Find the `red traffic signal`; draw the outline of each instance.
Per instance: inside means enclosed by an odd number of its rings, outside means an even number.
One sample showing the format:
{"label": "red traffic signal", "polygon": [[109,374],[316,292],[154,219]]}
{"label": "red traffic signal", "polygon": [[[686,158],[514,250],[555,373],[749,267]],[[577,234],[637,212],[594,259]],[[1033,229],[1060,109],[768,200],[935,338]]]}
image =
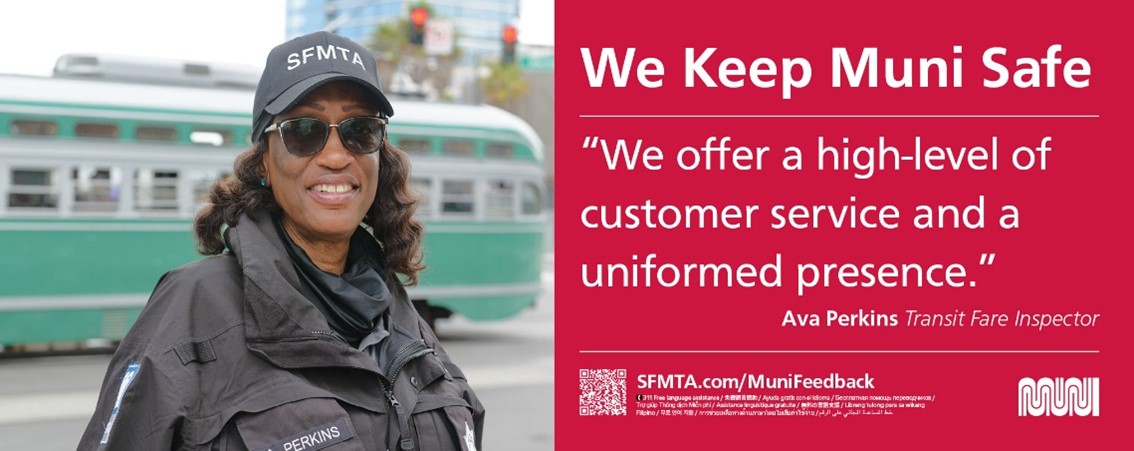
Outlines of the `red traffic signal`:
{"label": "red traffic signal", "polygon": [[518,31],[516,27],[511,25],[507,25],[503,27],[501,36],[505,43],[513,43],[517,41],[518,35]]}
{"label": "red traffic signal", "polygon": [[423,45],[424,37],[424,23],[428,20],[429,12],[425,7],[420,6],[411,10],[410,17],[410,23],[408,27],[409,34],[408,39],[411,44],[419,46]]}
{"label": "red traffic signal", "polygon": [[416,26],[423,26],[429,17],[429,13],[427,9],[419,6],[413,9],[410,16],[412,24]]}
{"label": "red traffic signal", "polygon": [[514,64],[516,57],[516,44],[518,36],[518,31],[515,26],[507,25],[503,27],[501,34],[502,42],[502,52],[501,59],[504,64]]}

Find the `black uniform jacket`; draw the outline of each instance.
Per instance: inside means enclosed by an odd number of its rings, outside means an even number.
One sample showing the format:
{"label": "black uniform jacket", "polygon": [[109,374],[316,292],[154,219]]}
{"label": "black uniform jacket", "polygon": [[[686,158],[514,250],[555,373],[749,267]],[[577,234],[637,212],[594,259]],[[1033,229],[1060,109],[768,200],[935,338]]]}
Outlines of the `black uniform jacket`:
{"label": "black uniform jacket", "polygon": [[396,276],[388,275],[387,283],[395,297],[389,309],[389,321],[401,331],[409,331],[416,339],[388,359],[387,368],[379,368],[374,358],[352,347],[330,329],[321,313],[302,295],[297,274],[268,214],[246,215],[224,234],[231,253],[201,259],[164,274],[136,323],[119,346],[107,371],[95,413],[80,442],[79,450],[263,450],[286,451],[345,450],[479,450],[485,410],[463,376],[442,349],[434,334],[415,312]]}

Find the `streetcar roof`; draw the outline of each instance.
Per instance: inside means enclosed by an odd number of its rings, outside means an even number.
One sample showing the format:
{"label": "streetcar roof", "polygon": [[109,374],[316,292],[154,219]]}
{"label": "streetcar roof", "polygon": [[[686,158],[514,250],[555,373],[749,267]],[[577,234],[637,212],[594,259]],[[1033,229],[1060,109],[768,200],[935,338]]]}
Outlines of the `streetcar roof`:
{"label": "streetcar roof", "polygon": [[73,106],[142,108],[160,110],[185,110],[206,113],[235,114],[250,114],[253,91],[240,89],[225,89],[129,83],[110,81],[71,79],[44,77],[0,75],[0,102],[29,102],[59,104]]}
{"label": "streetcar roof", "polygon": [[[250,117],[254,91],[245,89],[161,85],[99,80],[89,80],[0,74],[0,103],[23,103],[95,109],[124,109],[185,112],[197,114]],[[512,130],[528,141],[536,158],[542,160],[542,142],[528,123],[507,111],[487,105],[470,105],[439,103],[399,99],[395,97],[392,102],[395,108],[394,123]]]}

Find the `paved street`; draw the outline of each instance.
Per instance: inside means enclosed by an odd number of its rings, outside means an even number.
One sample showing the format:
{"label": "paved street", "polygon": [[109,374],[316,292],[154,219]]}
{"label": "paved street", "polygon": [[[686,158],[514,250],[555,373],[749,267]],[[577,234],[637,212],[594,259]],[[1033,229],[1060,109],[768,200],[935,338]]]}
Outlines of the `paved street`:
{"label": "paved street", "polygon": [[[459,318],[440,321],[438,327],[443,345],[465,372],[488,410],[483,448],[493,451],[553,450],[553,293],[552,256],[547,254],[544,264],[544,293],[537,307],[515,318],[501,322],[475,323]],[[48,451],[74,450],[80,435],[93,409],[109,355],[78,356],[22,358],[0,358],[0,437],[4,437],[5,449],[22,449]]]}

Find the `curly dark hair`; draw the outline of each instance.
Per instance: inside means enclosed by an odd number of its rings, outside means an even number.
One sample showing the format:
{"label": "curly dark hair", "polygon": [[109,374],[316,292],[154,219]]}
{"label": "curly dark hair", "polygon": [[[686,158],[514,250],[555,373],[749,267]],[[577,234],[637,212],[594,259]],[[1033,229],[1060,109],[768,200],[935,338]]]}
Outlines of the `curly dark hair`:
{"label": "curly dark hair", "polygon": [[[386,141],[379,154],[381,176],[378,184],[376,197],[363,220],[373,230],[375,238],[381,243],[391,270],[403,275],[406,285],[416,285],[419,271],[423,269],[421,250],[423,226],[414,216],[418,201],[408,184],[410,166],[407,154]],[[243,213],[263,210],[277,215],[281,210],[270,191],[259,184],[263,176],[261,162],[268,149],[266,140],[262,139],[235,157],[234,174],[220,179],[211,186],[206,206],[196,216],[194,227],[199,252],[204,255],[222,254],[226,247],[221,233],[224,226],[235,226]]]}

